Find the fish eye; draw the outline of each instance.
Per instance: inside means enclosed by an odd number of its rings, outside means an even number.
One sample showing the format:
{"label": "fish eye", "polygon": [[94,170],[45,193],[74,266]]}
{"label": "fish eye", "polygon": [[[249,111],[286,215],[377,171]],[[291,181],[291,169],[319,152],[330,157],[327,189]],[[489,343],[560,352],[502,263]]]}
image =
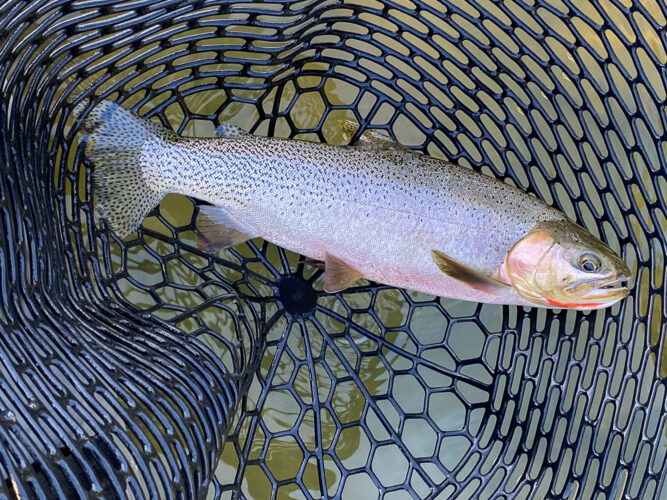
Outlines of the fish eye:
{"label": "fish eye", "polygon": [[598,258],[593,255],[589,254],[584,254],[580,260],[580,268],[586,272],[596,272],[600,267],[600,262]]}

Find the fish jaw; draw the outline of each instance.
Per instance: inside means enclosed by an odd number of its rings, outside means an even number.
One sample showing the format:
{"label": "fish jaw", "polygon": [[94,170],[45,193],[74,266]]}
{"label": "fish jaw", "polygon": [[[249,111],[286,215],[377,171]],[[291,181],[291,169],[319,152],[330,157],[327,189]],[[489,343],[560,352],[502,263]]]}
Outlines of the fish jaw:
{"label": "fish jaw", "polygon": [[609,307],[609,306],[613,304],[604,302],[600,303],[573,303],[561,302],[548,298],[544,298],[548,303],[554,306],[554,308],[573,309],[587,310],[591,310]]}
{"label": "fish jaw", "polygon": [[572,308],[583,309],[598,309],[611,306],[629,295],[631,290],[624,284],[630,280],[632,276],[628,267],[624,265],[612,277],[603,277],[599,279],[593,279],[575,286],[568,287],[568,291],[575,290],[583,285],[588,286],[589,290],[581,295],[581,299],[572,304]]}

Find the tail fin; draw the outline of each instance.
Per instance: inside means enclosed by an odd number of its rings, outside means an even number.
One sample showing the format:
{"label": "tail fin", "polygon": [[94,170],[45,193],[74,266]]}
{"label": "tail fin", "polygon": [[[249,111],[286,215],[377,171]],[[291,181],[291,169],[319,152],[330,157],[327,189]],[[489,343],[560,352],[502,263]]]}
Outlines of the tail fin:
{"label": "tail fin", "polygon": [[145,217],[162,199],[167,193],[157,180],[152,179],[146,169],[150,166],[153,172],[156,165],[148,165],[146,159],[142,160],[142,152],[151,151],[150,157],[154,160],[160,156],[160,148],[165,148],[169,141],[177,138],[175,134],[133,113],[110,101],[101,101],[89,114],[85,119],[83,125],[87,137],[85,151],[87,157],[93,164],[93,182],[96,199],[95,213],[96,217],[107,221],[119,237],[126,238],[138,228]]}

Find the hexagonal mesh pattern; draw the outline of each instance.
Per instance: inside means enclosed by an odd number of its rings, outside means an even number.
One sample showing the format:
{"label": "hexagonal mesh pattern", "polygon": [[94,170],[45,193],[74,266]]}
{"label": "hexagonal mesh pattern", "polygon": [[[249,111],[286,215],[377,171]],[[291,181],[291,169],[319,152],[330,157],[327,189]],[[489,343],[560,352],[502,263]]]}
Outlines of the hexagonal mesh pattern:
{"label": "hexagonal mesh pattern", "polygon": [[[341,1],[242,3],[215,1],[8,1],[0,5],[0,222],[2,228],[0,310],[0,472],[5,495],[22,497],[293,498],[313,497],[462,498],[658,498],[664,479],[666,434],[664,288],[666,161],[665,157],[666,7],[652,1]],[[90,167],[83,161],[75,105],[89,98],[84,114],[102,98],[114,100],[187,136],[213,136],[220,125],[233,122],[252,133],[342,144],[336,121],[343,118],[390,132],[399,142],[510,182],[556,206],[625,255],[637,278],[632,296],[608,310],[580,313],[483,305],[441,299],[366,282],[335,296],[322,292],[322,272],[304,265],[303,258],[258,240],[210,255],[194,245],[197,200],[169,195],[128,242],[92,222]]]}

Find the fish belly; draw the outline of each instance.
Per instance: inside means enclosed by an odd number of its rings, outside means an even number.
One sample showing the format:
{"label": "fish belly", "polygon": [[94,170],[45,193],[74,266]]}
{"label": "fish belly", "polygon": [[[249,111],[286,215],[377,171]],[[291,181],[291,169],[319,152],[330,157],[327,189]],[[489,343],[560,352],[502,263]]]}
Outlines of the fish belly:
{"label": "fish belly", "polygon": [[327,253],[336,257],[356,269],[368,280],[433,295],[489,303],[517,303],[521,298],[510,289],[503,296],[484,293],[442,273],[431,259],[431,248],[444,246],[428,228],[420,227],[418,218],[376,207],[372,210],[362,210],[355,202],[344,208],[319,207],[311,212],[305,210],[298,214],[286,214],[264,213],[264,220],[272,223],[261,225],[259,236],[279,246],[314,259],[324,261]]}

